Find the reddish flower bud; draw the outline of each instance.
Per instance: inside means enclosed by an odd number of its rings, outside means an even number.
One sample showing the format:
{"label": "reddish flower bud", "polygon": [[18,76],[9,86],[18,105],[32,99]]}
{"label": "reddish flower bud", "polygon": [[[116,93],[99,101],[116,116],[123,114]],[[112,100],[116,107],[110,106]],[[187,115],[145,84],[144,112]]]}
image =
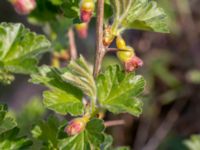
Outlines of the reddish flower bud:
{"label": "reddish flower bud", "polygon": [[79,37],[83,39],[87,38],[88,34],[88,23],[79,23],[81,24],[77,24],[76,23],[75,28],[77,32]]}
{"label": "reddish flower bud", "polygon": [[93,0],[82,0],[80,4],[81,17],[80,15],[80,17],[81,21],[85,22],[89,22],[90,21],[93,14],[94,9],[95,5]]}
{"label": "reddish flower bud", "polygon": [[16,11],[20,14],[28,14],[36,7],[36,3],[35,0],[12,0],[11,2],[13,5]]}
{"label": "reddish flower bud", "polygon": [[131,72],[138,68],[139,67],[143,66],[143,62],[139,57],[135,56],[134,56],[126,62],[124,63],[125,69],[127,72]]}
{"label": "reddish flower bud", "polygon": [[88,118],[82,117],[84,118],[76,118],[69,122],[68,126],[64,129],[66,133],[70,136],[71,136],[81,133],[85,128],[88,121]]}

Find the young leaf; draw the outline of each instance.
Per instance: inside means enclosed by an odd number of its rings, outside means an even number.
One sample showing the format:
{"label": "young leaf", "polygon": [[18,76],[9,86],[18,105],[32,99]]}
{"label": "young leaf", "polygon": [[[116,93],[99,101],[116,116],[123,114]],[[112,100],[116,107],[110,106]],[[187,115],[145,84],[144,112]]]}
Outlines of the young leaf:
{"label": "young leaf", "polygon": [[23,137],[19,137],[17,136],[19,132],[19,129],[17,128],[13,128],[13,129],[3,133],[3,134],[0,135],[0,149],[3,150],[19,150],[26,149],[30,146],[32,145],[32,141],[31,141],[27,138],[25,136]]}
{"label": "young leaf", "polygon": [[46,51],[47,49],[50,45],[49,41],[43,36],[41,35],[36,35],[35,33],[31,32],[27,29],[21,24],[1,23],[0,26],[0,69],[8,72],[17,73],[21,73],[26,74],[35,72],[37,68],[37,61],[38,61],[36,56]]}
{"label": "young leaf", "polygon": [[91,150],[99,148],[101,143],[103,143],[104,139],[104,137],[103,133],[102,133],[104,129],[104,125],[102,120],[96,119],[92,119],[87,125],[85,131],[79,134],[68,138],[63,140],[62,143],[61,149],[66,149],[83,150]]}
{"label": "young leaf", "polygon": [[121,71],[118,66],[110,66],[104,73],[99,75],[97,79],[98,97],[99,102],[102,107],[104,107],[110,111],[114,113],[118,113],[127,112],[133,115],[138,116],[141,114],[142,110],[142,102],[138,100],[137,96],[142,92],[144,88],[145,82],[142,76],[136,75],[132,73],[127,73],[127,74]]}
{"label": "young leaf", "polygon": [[157,32],[169,33],[169,26],[168,28],[169,21],[167,16],[163,9],[159,7],[155,1],[151,0],[128,0],[124,1],[118,0],[111,0],[111,3],[113,7],[115,14],[115,18],[114,25],[119,27],[120,25],[124,28],[131,29],[139,29]]}
{"label": "young leaf", "polygon": [[42,84],[50,88],[52,90],[48,91],[45,91],[43,94],[44,99],[43,102],[46,107],[56,112],[64,115],[68,113],[70,113],[72,115],[79,115],[83,114],[84,109],[83,108],[82,97],[83,95],[81,91],[75,87],[68,83],[64,81],[61,77],[61,76],[63,73],[57,69],[48,67],[49,66],[44,66],[39,69],[39,73],[35,74],[32,75],[32,82],[38,84]]}
{"label": "young leaf", "polygon": [[80,89],[88,96],[94,98],[96,97],[96,87],[92,72],[89,68],[89,67],[86,62],[82,56],[80,56],[80,58],[75,61],[72,60],[68,66],[69,71],[66,72],[62,75],[63,79]]}
{"label": "young leaf", "polygon": [[1,134],[12,129],[17,126],[17,124],[14,118],[12,117],[8,114],[8,110],[6,105],[0,105],[0,134]]}

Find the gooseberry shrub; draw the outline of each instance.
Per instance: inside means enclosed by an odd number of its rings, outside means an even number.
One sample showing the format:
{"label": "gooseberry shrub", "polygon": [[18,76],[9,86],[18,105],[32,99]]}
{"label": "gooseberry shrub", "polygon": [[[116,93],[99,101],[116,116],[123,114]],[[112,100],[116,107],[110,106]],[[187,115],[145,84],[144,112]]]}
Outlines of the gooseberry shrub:
{"label": "gooseberry shrub", "polygon": [[[19,129],[13,116],[9,113],[6,105],[0,105],[0,149],[30,149],[36,140],[41,144],[36,149],[83,150],[111,150],[115,149],[112,145],[113,140],[111,136],[105,133],[105,122],[102,114],[108,111],[115,114],[124,113],[128,113],[134,116],[139,117],[142,112],[142,101],[140,98],[145,86],[145,81],[143,77],[135,73],[135,70],[143,65],[143,61],[137,55],[133,47],[127,45],[127,43],[122,37],[125,30],[130,29],[137,29],[157,32],[168,33],[168,18],[163,9],[159,7],[155,1],[151,0],[128,0],[124,1],[120,0],[49,0],[10,0],[11,3],[19,14],[27,14],[28,21],[33,24],[42,26],[46,35],[39,35],[32,32],[19,23],[0,23],[0,82],[3,84],[11,84],[14,79],[14,74],[26,74],[30,75],[30,83],[39,84],[49,88],[43,94],[43,103],[45,107],[53,111],[58,115],[63,116],[70,115],[74,119],[67,120],[61,117],[49,116],[47,120],[41,120],[34,124],[31,133],[32,137],[18,136]],[[73,30],[76,30],[80,38],[87,38],[90,21],[96,18],[96,57],[94,65],[86,61],[83,55],[77,56],[76,46],[74,42]],[[101,72],[101,65],[104,57],[108,52],[116,51],[116,55],[121,62],[123,66],[113,65]],[[51,65],[44,65],[38,66],[38,62],[41,57],[41,54],[47,51],[51,53]],[[109,46],[116,40],[116,49]],[[118,150],[128,149],[128,147],[119,147]]]}

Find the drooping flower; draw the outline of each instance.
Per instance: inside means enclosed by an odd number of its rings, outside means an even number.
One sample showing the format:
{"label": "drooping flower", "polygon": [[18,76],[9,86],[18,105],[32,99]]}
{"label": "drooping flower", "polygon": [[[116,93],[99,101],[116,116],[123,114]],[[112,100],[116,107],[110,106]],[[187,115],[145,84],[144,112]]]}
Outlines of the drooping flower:
{"label": "drooping flower", "polygon": [[77,24],[76,23],[75,28],[77,32],[79,37],[83,39],[87,38],[88,34],[88,23],[79,23],[81,24]]}
{"label": "drooping flower", "polygon": [[138,68],[139,67],[143,66],[143,61],[138,57],[134,55],[132,58],[125,62],[124,61],[124,65],[125,71],[130,72],[131,72]]}
{"label": "drooping flower", "polygon": [[80,3],[80,11],[81,13],[80,18],[82,22],[86,22],[86,23],[90,21],[93,14],[94,8],[95,7],[94,0],[82,0]]}

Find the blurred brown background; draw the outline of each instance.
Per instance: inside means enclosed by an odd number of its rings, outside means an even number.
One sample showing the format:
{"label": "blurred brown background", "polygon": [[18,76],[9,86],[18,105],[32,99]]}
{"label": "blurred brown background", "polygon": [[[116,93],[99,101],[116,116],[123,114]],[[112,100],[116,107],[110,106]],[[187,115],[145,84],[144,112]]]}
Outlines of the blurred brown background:
{"label": "blurred brown background", "polygon": [[[123,119],[127,122],[122,126],[113,127],[106,130],[114,136],[115,145],[128,145],[134,148],[134,150],[153,150],[157,149],[162,150],[182,150],[186,149],[182,141],[190,136],[191,134],[200,133],[200,75],[200,0],[158,0],[159,4],[163,7],[170,16],[171,20],[170,24],[171,30],[171,34],[164,34],[140,31],[127,31],[124,33],[124,37],[129,45],[133,45],[136,50],[136,53],[143,58],[145,65],[137,72],[145,76],[147,83],[145,92],[142,98],[144,102],[144,110],[143,115],[139,118],[135,118],[129,115],[125,114],[117,116],[108,113],[105,118],[110,120]],[[20,109],[25,102],[35,95],[41,95],[43,87],[29,83],[28,82],[28,76],[17,75],[15,81],[9,86],[0,85],[0,101],[8,104],[14,109]],[[31,25],[26,21],[26,16],[21,16],[16,14],[12,6],[5,0],[0,0],[0,22],[23,22],[25,26],[38,33],[42,33],[42,29],[39,27]],[[89,58],[93,57],[94,49],[94,25],[90,30],[89,40],[77,42],[77,46],[80,51],[85,57]],[[114,54],[111,54],[104,59],[104,67],[112,63],[118,63]],[[49,58],[48,54],[44,56],[43,62],[48,63]]]}

